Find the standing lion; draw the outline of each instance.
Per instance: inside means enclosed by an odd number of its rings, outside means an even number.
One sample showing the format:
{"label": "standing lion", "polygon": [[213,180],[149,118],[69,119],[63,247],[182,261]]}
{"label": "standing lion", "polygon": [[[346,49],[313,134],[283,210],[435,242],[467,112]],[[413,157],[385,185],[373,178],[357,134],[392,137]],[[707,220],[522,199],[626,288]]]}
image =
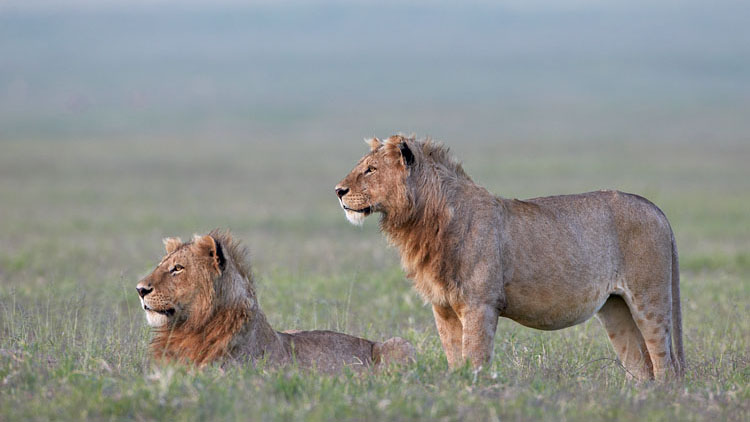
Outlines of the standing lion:
{"label": "standing lion", "polygon": [[421,295],[432,304],[437,329],[450,367],[460,366],[467,359],[477,368],[490,362],[498,317],[507,317],[533,329],[556,330],[582,323],[595,314],[605,328],[619,358],[629,373],[640,379],[663,379],[670,370],[680,376],[684,371],[677,249],[669,222],[660,209],[640,196],[614,191],[604,191],[520,200],[499,198],[473,182],[442,144],[394,135],[386,140],[370,139],[370,151],[334,189],[350,223],[359,224],[371,213],[381,212],[380,228],[400,253],[403,268]]}

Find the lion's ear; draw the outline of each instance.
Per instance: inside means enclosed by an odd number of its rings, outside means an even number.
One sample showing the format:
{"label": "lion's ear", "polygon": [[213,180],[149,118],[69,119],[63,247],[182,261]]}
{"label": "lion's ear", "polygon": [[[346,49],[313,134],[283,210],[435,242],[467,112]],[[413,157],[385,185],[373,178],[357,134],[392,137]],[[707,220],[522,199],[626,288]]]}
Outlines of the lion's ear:
{"label": "lion's ear", "polygon": [[194,246],[196,249],[197,254],[208,257],[217,271],[218,271],[220,275],[225,267],[225,258],[220,243],[215,240],[212,236],[208,235],[203,236],[195,235],[194,238]]}
{"label": "lion's ear", "polygon": [[401,153],[402,158],[406,167],[410,166],[414,163],[415,159],[413,153],[405,140],[402,140],[399,144],[399,149]]}
{"label": "lion's ear", "polygon": [[168,254],[174,252],[182,243],[181,239],[178,237],[172,237],[170,238],[164,238],[163,241],[166,251]]}
{"label": "lion's ear", "polygon": [[370,139],[365,139],[365,140],[368,144],[370,147],[371,151],[374,151],[381,147],[383,144],[381,140],[375,137],[374,137]]}

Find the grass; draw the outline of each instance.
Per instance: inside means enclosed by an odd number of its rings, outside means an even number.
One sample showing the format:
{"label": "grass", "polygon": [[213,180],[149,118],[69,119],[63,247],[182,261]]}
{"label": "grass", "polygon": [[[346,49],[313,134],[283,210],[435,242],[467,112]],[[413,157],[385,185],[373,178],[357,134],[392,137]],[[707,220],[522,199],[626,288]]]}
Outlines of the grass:
{"label": "grass", "polygon": [[[674,227],[681,256],[683,311],[689,370],[683,383],[629,383],[597,321],[556,332],[535,331],[503,319],[498,326],[492,367],[478,375],[467,368],[449,372],[429,310],[405,280],[396,255],[369,220],[361,230],[347,224],[331,190],[367,148],[360,141],[305,134],[311,142],[287,142],[272,138],[207,142],[198,134],[181,139],[3,141],[0,163],[0,420],[408,420],[746,420],[750,411],[750,194],[747,144],[670,143],[520,142],[464,142],[448,139],[470,174],[492,191],[508,197],[525,197],[610,187],[644,194],[664,209]],[[229,228],[250,247],[263,308],[276,329],[333,329],[378,340],[399,334],[416,344],[419,361],[416,367],[377,374],[327,376],[291,368],[213,367],[200,372],[186,367],[154,367],[147,354],[149,335],[133,286],[162,256],[161,237],[205,232],[216,227]]]}

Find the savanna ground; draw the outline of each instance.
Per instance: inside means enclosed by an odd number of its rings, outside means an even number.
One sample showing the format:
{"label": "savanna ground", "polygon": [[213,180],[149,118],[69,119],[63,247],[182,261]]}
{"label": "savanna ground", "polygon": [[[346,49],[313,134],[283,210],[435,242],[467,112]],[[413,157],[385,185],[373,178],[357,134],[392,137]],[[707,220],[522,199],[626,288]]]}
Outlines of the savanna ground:
{"label": "savanna ground", "polygon": [[[750,409],[750,256],[746,247],[750,234],[750,173],[744,163],[750,152],[748,144],[735,145],[631,143],[606,144],[578,143],[451,142],[474,179],[509,198],[612,187],[643,193],[665,210],[675,229],[681,257],[684,333],[689,370],[683,382],[633,384],[627,380],[597,320],[558,332],[539,332],[502,319],[498,327],[493,365],[483,373],[448,371],[431,315],[400,270],[397,256],[378,232],[375,219],[368,220],[362,230],[347,224],[331,189],[367,148],[358,139],[329,139],[317,142],[231,141],[206,143],[198,134],[190,140],[139,139],[128,142],[72,141],[5,142],[0,160],[0,233],[0,414],[4,420],[101,419],[398,420],[424,418],[435,420],[604,419],[697,420],[746,420]],[[180,367],[154,367],[147,354],[149,332],[133,286],[162,256],[161,237],[205,232],[214,227],[229,228],[250,247],[263,308],[276,329],[333,329],[378,340],[399,334],[415,343],[420,361],[412,368],[379,374],[327,376],[293,369],[210,368],[200,372]]]}
{"label": "savanna ground", "polygon": [[[7,0],[0,5],[0,421],[55,420],[626,420],[749,420],[750,403],[750,97],[747,6],[732,1],[700,2],[568,2],[556,9],[548,2],[508,2],[511,6],[350,2],[262,2],[236,10],[210,6],[127,8],[101,12],[15,11],[42,2]],[[502,319],[498,325],[493,363],[485,372],[448,371],[431,314],[404,277],[396,255],[377,230],[376,216],[359,229],[346,222],[332,189],[367,149],[362,137],[399,132],[434,136],[450,145],[475,180],[501,196],[520,198],[612,188],[642,194],[664,209],[674,229],[680,254],[685,346],[689,368],[683,382],[634,384],[628,380],[597,320],[557,332],[539,332]],[[227,227],[250,248],[262,307],[276,329],[331,329],[379,340],[398,334],[415,343],[419,361],[415,367],[377,374],[327,376],[294,369],[156,367],[148,357],[149,331],[134,286],[163,256],[163,236],[187,236]]]}

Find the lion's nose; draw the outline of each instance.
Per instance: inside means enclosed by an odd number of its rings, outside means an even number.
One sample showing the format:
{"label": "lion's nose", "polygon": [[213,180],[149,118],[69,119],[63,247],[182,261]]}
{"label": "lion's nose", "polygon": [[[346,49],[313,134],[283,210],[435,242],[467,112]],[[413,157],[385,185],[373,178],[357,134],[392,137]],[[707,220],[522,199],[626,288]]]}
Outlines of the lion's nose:
{"label": "lion's nose", "polygon": [[153,288],[140,287],[136,287],[137,291],[140,297],[142,298],[144,297],[153,291]]}
{"label": "lion's nose", "polygon": [[349,192],[349,189],[347,188],[340,187],[336,187],[335,190],[338,197],[341,198]]}

